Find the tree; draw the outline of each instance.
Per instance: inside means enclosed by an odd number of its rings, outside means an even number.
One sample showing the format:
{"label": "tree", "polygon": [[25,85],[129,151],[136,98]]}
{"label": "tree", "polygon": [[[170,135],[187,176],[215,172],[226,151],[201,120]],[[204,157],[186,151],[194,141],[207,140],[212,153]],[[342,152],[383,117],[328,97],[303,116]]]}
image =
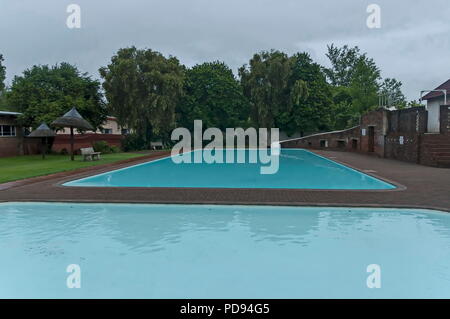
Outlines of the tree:
{"label": "tree", "polygon": [[406,107],[406,99],[401,89],[403,83],[395,79],[387,78],[380,84],[380,90],[379,94],[386,102],[388,106],[394,106],[399,109]]}
{"label": "tree", "polygon": [[381,78],[379,69],[373,59],[367,57],[366,53],[361,54],[358,47],[349,48],[346,44],[341,48],[337,48],[332,44],[328,49],[327,57],[329,58],[332,66],[324,70],[331,84],[335,86],[341,86],[349,88],[349,92],[352,98],[352,108],[354,112],[360,115],[378,104],[378,95],[380,86],[379,81]]}
{"label": "tree", "polygon": [[216,127],[224,131],[227,127],[233,127],[246,126],[246,122],[248,118],[248,108],[247,101],[243,95],[242,89],[239,82],[235,78],[231,69],[224,62],[214,62],[197,65],[186,71],[186,78],[184,87],[185,91],[185,95],[182,102],[177,109],[177,125],[191,129],[193,129],[193,121],[199,119],[203,121],[203,128]]}
{"label": "tree", "polygon": [[329,59],[331,63],[331,68],[325,68],[324,70],[331,84],[335,86],[349,86],[351,82],[358,62],[361,57],[360,50],[358,47],[350,48],[346,45],[341,48],[336,47],[332,44],[327,46],[328,52],[326,55]]}
{"label": "tree", "polygon": [[378,105],[378,99],[380,71],[372,59],[368,59],[364,56],[361,56],[356,64],[349,87],[352,100],[353,109],[361,115],[362,114]]}
{"label": "tree", "polygon": [[100,128],[106,119],[107,111],[102,99],[99,81],[93,80],[85,73],[82,74],[76,67],[67,63],[63,63],[50,67],[48,65],[34,66],[30,69],[25,70],[22,76],[15,76],[10,89],[7,93],[7,99],[9,104],[14,106],[16,111],[24,113],[18,118],[22,125],[36,127],[43,122],[50,123],[57,118],[61,116],[75,106],[82,116],[96,128]]}
{"label": "tree", "polygon": [[287,111],[281,113],[277,118],[277,126],[282,130],[290,134],[299,132],[303,135],[306,132],[312,132],[330,129],[330,113],[332,110],[332,94],[321,66],[313,62],[310,56],[306,53],[297,53],[290,58],[291,62],[291,75],[289,81],[289,86],[291,91],[292,101],[292,107]]}
{"label": "tree", "polygon": [[289,111],[292,106],[292,101],[291,90],[289,83],[292,71],[292,61],[286,54],[279,51],[264,51],[254,55],[250,61],[248,66],[244,65],[239,69],[239,73],[244,94],[250,100],[250,116],[254,124],[258,127],[270,128],[274,126],[276,117],[282,113]]}
{"label": "tree", "polygon": [[359,113],[353,109],[352,98],[349,88],[344,86],[333,86],[332,89],[332,100],[333,98],[332,106],[331,127],[336,130],[340,130],[348,128],[357,125],[359,121]]}
{"label": "tree", "polygon": [[4,59],[2,54],[0,54],[0,95],[1,95],[5,88],[5,84],[4,83],[6,76],[6,68],[3,64]]}
{"label": "tree", "polygon": [[152,136],[156,135],[166,139],[170,130],[175,126],[175,108],[183,94],[184,68],[175,57],[166,58],[161,53],[148,49],[142,50],[131,47],[121,49],[113,56],[109,65],[100,69],[100,74],[104,81],[103,86],[110,111],[117,117],[120,125],[130,128],[143,138],[145,143],[150,143]]}

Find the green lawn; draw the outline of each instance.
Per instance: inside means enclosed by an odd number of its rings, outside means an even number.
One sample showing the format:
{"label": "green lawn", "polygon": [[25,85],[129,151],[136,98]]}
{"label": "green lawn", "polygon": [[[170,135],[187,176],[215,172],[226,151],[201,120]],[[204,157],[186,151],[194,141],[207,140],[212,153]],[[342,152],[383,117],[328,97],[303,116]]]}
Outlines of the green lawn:
{"label": "green lawn", "polygon": [[118,161],[145,155],[146,154],[128,153],[116,153],[114,154],[107,154],[101,155],[101,160],[97,161],[88,161],[84,162],[80,156],[76,156],[74,161],[72,162],[69,155],[48,155],[44,161],[40,155],[22,156],[15,157],[0,158],[0,183],[18,180],[33,177],[46,175],[58,172],[74,170],[80,168],[116,162]]}

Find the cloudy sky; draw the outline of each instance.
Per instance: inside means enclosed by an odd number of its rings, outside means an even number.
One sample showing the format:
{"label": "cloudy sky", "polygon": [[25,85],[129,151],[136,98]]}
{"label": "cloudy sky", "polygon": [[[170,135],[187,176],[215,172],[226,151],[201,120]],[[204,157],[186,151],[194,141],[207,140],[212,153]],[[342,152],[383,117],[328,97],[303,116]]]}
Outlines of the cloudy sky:
{"label": "cloudy sky", "polygon": [[[395,77],[403,82],[405,95],[410,99],[418,99],[420,90],[433,88],[450,78],[450,8],[448,0],[225,0],[10,0],[0,0],[0,51],[6,59],[8,83],[25,69],[36,64],[53,64],[64,61],[76,64],[82,71],[86,71],[98,78],[98,68],[107,64],[110,58],[119,48],[133,45],[157,50],[166,55],[175,55],[185,64],[189,66],[206,61],[219,60],[225,61],[235,71],[256,52],[273,48],[285,51],[290,54],[299,51],[309,52],[314,59],[323,65],[329,65],[325,56],[327,44],[358,46],[377,62],[381,69],[383,77]],[[81,29],[70,29],[65,25],[68,15],[66,11],[68,4],[78,4],[81,8]],[[369,29],[366,24],[368,4],[377,3],[381,8],[381,29]]]}

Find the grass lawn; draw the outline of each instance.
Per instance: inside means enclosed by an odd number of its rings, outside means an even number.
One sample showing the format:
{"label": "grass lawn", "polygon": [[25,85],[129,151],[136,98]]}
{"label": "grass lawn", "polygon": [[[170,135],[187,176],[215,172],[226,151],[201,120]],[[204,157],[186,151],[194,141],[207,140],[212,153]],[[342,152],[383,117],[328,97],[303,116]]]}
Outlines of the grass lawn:
{"label": "grass lawn", "polygon": [[0,158],[0,183],[18,180],[32,177],[41,176],[64,171],[74,170],[80,168],[104,164],[116,162],[122,160],[128,159],[145,155],[146,154],[130,153],[117,153],[113,154],[107,154],[101,155],[101,160],[97,161],[83,161],[81,156],[76,156],[74,162],[70,161],[70,155],[48,155],[44,161],[40,155],[20,156],[16,157]]}

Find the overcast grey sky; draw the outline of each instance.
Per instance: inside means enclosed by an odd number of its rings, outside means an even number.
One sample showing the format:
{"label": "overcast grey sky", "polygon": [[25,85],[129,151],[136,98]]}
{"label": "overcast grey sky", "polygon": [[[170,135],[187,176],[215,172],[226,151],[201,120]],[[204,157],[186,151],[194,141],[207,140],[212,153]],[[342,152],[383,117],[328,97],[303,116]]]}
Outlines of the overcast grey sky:
{"label": "overcast grey sky", "polygon": [[[212,0],[0,0],[0,51],[5,57],[8,83],[25,69],[36,64],[53,64],[64,61],[76,64],[80,69],[98,78],[98,68],[107,64],[111,56],[121,47],[134,45],[141,48],[145,47],[178,57],[181,62],[189,66],[206,61],[223,60],[235,70],[250,59],[254,52],[274,48],[290,53],[307,50],[315,60],[323,65],[329,65],[325,56],[327,44],[332,44],[358,46],[377,62],[382,71],[382,77],[395,77],[403,82],[404,92],[409,99],[418,99],[420,90],[433,88],[450,78],[450,6],[447,0]],[[366,24],[367,15],[366,8],[371,2],[381,6],[382,29],[369,29]],[[70,29],[66,27],[67,6],[73,3],[81,6],[81,29]]]}

